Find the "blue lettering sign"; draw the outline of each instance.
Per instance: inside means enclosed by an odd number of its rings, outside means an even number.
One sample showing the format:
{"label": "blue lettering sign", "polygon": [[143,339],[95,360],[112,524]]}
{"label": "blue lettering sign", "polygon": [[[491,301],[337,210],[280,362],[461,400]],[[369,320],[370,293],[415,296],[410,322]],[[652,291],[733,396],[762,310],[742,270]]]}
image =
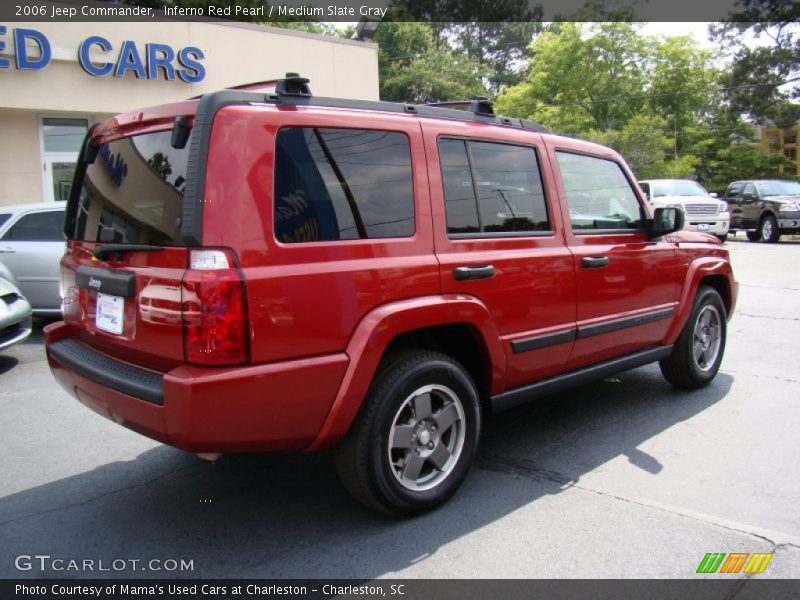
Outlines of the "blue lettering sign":
{"label": "blue lettering sign", "polygon": [[[202,50],[191,45],[178,50],[164,43],[146,43],[144,54],[140,54],[134,41],[124,40],[115,61],[110,55],[108,60],[93,62],[91,56],[93,52],[111,53],[115,48],[107,38],[97,35],[86,37],[78,46],[78,61],[82,69],[91,76],[102,77],[111,74],[118,78],[124,77],[128,72],[133,72],[136,78],[154,80],[159,78],[162,72],[165,80],[173,81],[177,78],[187,83],[197,83],[203,80],[206,74],[205,68],[201,62],[205,57]],[[22,70],[42,70],[50,64],[52,57],[52,50],[48,38],[42,33],[32,29],[18,28],[13,30],[13,40],[16,68]],[[0,25],[0,51],[7,49],[7,42],[1,38],[9,32],[6,25]],[[38,57],[29,55],[29,42],[35,43],[39,49]],[[0,69],[11,67],[11,59],[0,58]]]}
{"label": "blue lettering sign", "polygon": [[100,146],[99,155],[103,163],[107,168],[110,178],[116,187],[120,187],[128,172],[127,164],[120,154],[112,154],[107,143]]}
{"label": "blue lettering sign", "polygon": [[129,40],[123,42],[118,61],[114,73],[114,77],[123,77],[127,71],[133,71],[138,79],[148,78],[140,56],[134,42]]}
{"label": "blue lettering sign", "polygon": [[205,76],[205,68],[199,61],[204,59],[204,53],[199,48],[188,46],[179,51],[178,56],[179,63],[186,68],[178,70],[178,75],[183,82],[192,83],[196,83],[202,81]]}
{"label": "blue lettering sign", "polygon": [[[16,68],[22,70],[39,70],[44,68],[50,63],[51,57],[51,48],[48,39],[41,33],[35,30],[18,28],[14,30],[14,40],[16,60]],[[37,59],[30,59],[27,54],[26,41],[29,39],[36,42],[40,50],[40,57]]]}
{"label": "blue lettering sign", "polygon": [[158,69],[162,68],[164,72],[166,79],[171,81],[175,79],[175,70],[172,62],[175,57],[175,51],[169,46],[164,44],[151,43],[146,44],[147,66],[147,75],[148,79],[158,79]]}
{"label": "blue lettering sign", "polygon": [[87,74],[98,77],[108,75],[113,69],[113,64],[109,62],[102,63],[97,65],[91,62],[90,53],[93,46],[98,46],[105,52],[111,51],[113,47],[108,40],[100,36],[90,36],[83,41],[79,47],[79,61],[82,68]]}
{"label": "blue lettering sign", "polygon": [[[8,68],[10,65],[10,61],[7,59],[0,58],[0,68]],[[0,52],[6,48],[6,42],[0,39]],[[0,35],[5,35],[7,30],[5,26],[0,26]]]}

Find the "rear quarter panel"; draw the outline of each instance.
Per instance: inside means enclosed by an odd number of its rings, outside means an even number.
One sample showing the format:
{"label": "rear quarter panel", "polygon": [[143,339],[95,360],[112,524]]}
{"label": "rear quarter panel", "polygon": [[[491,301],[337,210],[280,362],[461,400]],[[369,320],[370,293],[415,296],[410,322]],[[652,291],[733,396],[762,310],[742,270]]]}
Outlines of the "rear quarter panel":
{"label": "rear quarter panel", "polygon": [[[439,293],[438,264],[433,252],[431,217],[425,157],[419,125],[414,117],[371,114],[361,111],[260,106],[237,106],[220,109],[213,124],[205,186],[203,234],[203,245],[229,247],[237,252],[246,281],[251,329],[251,358],[255,364],[344,351],[359,322],[373,309],[388,302]],[[312,242],[284,244],[277,241],[273,232],[275,139],[280,127],[305,127],[373,129],[401,132],[408,137],[412,162],[415,211],[415,234],[406,238]]]}

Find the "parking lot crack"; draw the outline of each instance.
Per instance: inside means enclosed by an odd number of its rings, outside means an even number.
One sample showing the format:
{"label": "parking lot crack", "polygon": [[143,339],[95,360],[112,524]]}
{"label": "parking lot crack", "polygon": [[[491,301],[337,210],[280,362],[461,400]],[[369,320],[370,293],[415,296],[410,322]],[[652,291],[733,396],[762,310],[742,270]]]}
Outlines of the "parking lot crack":
{"label": "parking lot crack", "polygon": [[625,496],[605,490],[581,484],[575,479],[567,475],[541,467],[529,460],[495,455],[482,455],[477,464],[477,468],[540,481],[544,481],[559,485],[563,489],[573,488],[641,507],[660,511],[668,514],[759,539],[764,541],[774,548],[787,547],[800,548],[800,538],[781,532],[765,531],[747,524],[738,523],[719,517],[638,498]]}
{"label": "parking lot crack", "polygon": [[800,318],[796,317],[781,317],[769,315],[763,315],[748,313],[740,312],[736,312],[736,315],[745,317],[758,318],[780,321],[800,321]]}

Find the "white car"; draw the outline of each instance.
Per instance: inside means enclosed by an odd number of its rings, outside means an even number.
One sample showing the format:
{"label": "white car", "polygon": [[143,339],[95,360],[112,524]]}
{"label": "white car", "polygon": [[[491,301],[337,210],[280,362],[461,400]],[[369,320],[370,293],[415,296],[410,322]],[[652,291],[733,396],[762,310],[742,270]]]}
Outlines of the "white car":
{"label": "white car", "polygon": [[653,179],[639,182],[640,187],[654,207],[678,207],[685,213],[685,228],[711,233],[717,237],[723,242],[727,239],[730,225],[730,215],[728,204],[712,196],[699,184],[693,180],[673,179]]}
{"label": "white car", "polygon": [[6,279],[0,277],[0,350],[4,350],[12,345],[23,341],[32,333],[32,312],[31,307],[27,300],[20,294],[19,289]]}
{"label": "white car", "polygon": [[17,287],[30,303],[36,316],[49,317],[61,317],[60,275],[60,261],[65,249],[65,238],[63,232],[65,202],[43,202],[0,206],[0,277],[4,277]]}

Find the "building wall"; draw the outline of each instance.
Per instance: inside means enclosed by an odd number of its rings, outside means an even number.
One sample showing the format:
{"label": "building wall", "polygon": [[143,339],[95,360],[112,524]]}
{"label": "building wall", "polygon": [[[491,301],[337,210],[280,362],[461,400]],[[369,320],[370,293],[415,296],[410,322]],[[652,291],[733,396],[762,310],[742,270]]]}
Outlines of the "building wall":
{"label": "building wall", "polygon": [[[39,133],[41,116],[77,116],[89,119],[90,124],[102,117],[147,106],[175,101],[234,85],[279,78],[289,71],[297,72],[310,79],[312,92],[317,95],[373,100],[378,98],[377,45],[249,24],[174,21],[149,23],[97,22],[53,23],[49,22],[7,23],[0,57],[11,60],[11,68],[0,68],[0,204],[41,201],[47,197],[41,172],[43,159]],[[78,61],[78,47],[89,35],[101,35],[112,43],[113,51],[92,53],[93,62],[116,62],[123,40],[133,40],[140,54],[144,56],[146,43],[166,43],[176,50],[190,45],[200,48],[205,56],[202,61],[206,74],[202,82],[191,84],[179,80],[139,80],[130,72],[123,77],[93,77],[84,72]],[[14,69],[13,29],[33,29],[47,36],[52,49],[52,59],[47,67],[39,71]],[[37,57],[39,47],[29,42],[29,55]]]}
{"label": "building wall", "polygon": [[794,175],[800,176],[800,155],[798,152],[798,138],[800,138],[800,126],[789,128],[772,128],[766,127],[761,129],[761,133],[760,146],[763,151],[772,154],[781,154],[794,163]]}

